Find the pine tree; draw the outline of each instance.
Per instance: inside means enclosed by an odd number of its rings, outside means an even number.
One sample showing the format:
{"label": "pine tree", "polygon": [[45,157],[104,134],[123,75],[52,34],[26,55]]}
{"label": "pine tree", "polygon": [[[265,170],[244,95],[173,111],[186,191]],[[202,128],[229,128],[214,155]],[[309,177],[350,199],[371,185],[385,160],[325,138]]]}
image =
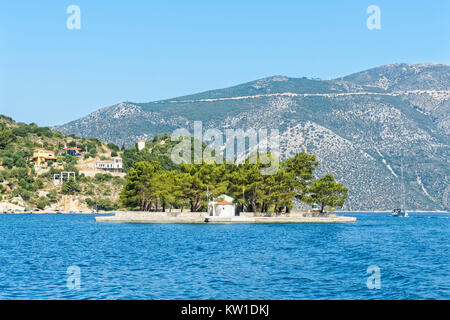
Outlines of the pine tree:
{"label": "pine tree", "polygon": [[341,184],[335,181],[333,175],[328,174],[314,181],[309,185],[307,193],[304,197],[304,201],[310,205],[314,204],[318,204],[320,207],[320,213],[324,213],[327,208],[331,211],[338,207],[342,207],[347,197],[348,189]]}

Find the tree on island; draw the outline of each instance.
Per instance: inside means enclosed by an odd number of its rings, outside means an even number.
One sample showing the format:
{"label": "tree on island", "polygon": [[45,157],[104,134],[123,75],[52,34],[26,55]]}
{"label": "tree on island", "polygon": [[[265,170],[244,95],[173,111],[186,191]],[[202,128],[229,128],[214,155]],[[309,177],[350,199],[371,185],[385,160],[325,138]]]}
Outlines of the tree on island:
{"label": "tree on island", "polygon": [[326,174],[326,175],[310,183],[307,189],[307,192],[303,199],[306,203],[310,205],[317,204],[320,206],[320,214],[324,213],[327,207],[331,210],[338,207],[342,207],[344,203],[348,193],[348,189],[341,184],[336,182],[332,174]]}
{"label": "tree on island", "polygon": [[[161,170],[161,171],[157,173],[154,179],[155,188],[154,195],[157,201],[159,200],[163,212],[166,212],[166,207],[176,202],[177,198],[180,197],[180,183],[179,176],[176,172],[172,171]],[[156,210],[158,210],[158,202],[155,203]]]}
{"label": "tree on island", "polygon": [[210,199],[219,196],[227,191],[228,182],[225,178],[226,174],[226,166],[222,164],[207,163],[203,162],[202,164],[181,164],[181,170],[182,172],[180,176],[181,184],[181,193],[190,206],[191,211],[194,212],[202,210],[206,208],[206,192],[208,187]]}
{"label": "tree on island", "polygon": [[141,211],[150,211],[156,199],[154,195],[155,189],[158,185],[155,179],[161,168],[159,162],[152,162],[142,161],[136,163],[132,170],[126,175],[126,184],[122,190],[120,196],[120,200],[123,205],[131,207],[139,206]]}
{"label": "tree on island", "polygon": [[312,181],[314,177],[314,172],[318,162],[315,155],[304,153],[300,153],[291,158],[286,160],[283,165],[287,172],[292,175],[291,180],[292,181],[291,186],[296,195],[295,196],[299,201],[303,201],[303,197],[305,196],[308,186]]}
{"label": "tree on island", "polygon": [[262,174],[262,169],[269,167],[263,160],[273,156],[268,153],[263,156],[256,154],[256,162],[250,161],[250,157],[239,164],[217,164],[204,162],[200,164],[182,164],[177,166],[172,170],[165,168],[157,161],[141,161],[134,163],[132,170],[128,172],[125,185],[120,195],[120,200],[123,206],[131,209],[138,207],[142,211],[164,211],[168,208],[178,208],[182,210],[187,206],[191,212],[205,211],[207,206],[207,188],[209,193],[209,199],[213,199],[225,193],[235,198],[236,203],[246,211],[259,212],[284,212],[289,213],[293,206],[293,198],[309,203],[322,203],[322,213],[326,207],[343,206],[348,190],[335,181],[332,175],[327,175],[313,182],[315,168],[318,163],[315,156],[304,153],[297,154],[292,158],[280,163],[278,169],[272,174]]}
{"label": "tree on island", "polygon": [[289,213],[293,206],[292,200],[296,195],[293,185],[293,178],[292,173],[286,170],[287,169],[280,168],[275,175],[270,175],[265,177],[264,182],[265,195],[264,199],[263,212],[269,212],[269,206],[273,206],[273,212],[281,213],[284,209],[286,213]]}

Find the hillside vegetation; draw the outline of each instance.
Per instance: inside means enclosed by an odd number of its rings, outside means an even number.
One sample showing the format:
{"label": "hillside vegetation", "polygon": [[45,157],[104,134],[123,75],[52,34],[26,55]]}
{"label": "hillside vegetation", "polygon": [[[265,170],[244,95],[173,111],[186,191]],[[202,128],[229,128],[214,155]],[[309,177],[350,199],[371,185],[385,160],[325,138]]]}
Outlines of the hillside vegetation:
{"label": "hillside vegetation", "polygon": [[[43,209],[64,210],[63,196],[73,196],[77,198],[80,208],[88,209],[110,210],[117,207],[116,202],[119,193],[124,183],[124,178],[114,177],[107,173],[100,173],[90,178],[79,173],[79,169],[85,162],[104,159],[121,154],[119,148],[113,144],[104,143],[94,138],[89,139],[79,138],[73,135],[66,136],[58,132],[53,131],[45,127],[40,127],[35,124],[27,124],[14,121],[6,116],[0,115],[0,199],[4,203],[10,203],[27,210],[38,208]],[[31,159],[36,148],[41,148],[53,152],[57,161],[49,161],[38,167]],[[54,174],[58,174],[63,171],[75,172],[76,177],[61,185],[54,185],[52,179]],[[64,145],[68,147],[81,147],[88,152],[82,157],[65,155]]]}

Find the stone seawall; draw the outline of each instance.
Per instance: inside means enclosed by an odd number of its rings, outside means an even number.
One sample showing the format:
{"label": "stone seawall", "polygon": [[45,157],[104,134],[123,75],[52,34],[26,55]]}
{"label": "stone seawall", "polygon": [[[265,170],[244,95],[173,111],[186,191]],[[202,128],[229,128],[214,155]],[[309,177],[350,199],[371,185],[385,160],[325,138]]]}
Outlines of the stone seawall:
{"label": "stone seawall", "polygon": [[251,217],[308,217],[317,216],[317,214],[310,213],[312,212],[308,210],[303,210],[305,211],[294,211],[287,214],[282,213],[252,212],[240,212],[240,216]]}
{"label": "stone seawall", "polygon": [[98,216],[94,219],[98,222],[119,222],[142,223],[205,223],[205,219],[208,213],[204,212],[153,212],[119,211],[121,212],[116,212],[114,216]]}
{"label": "stone seawall", "polygon": [[[116,222],[139,223],[207,223],[207,212],[171,212],[118,212],[113,216],[98,216],[94,218],[98,222]],[[223,223],[331,223],[356,222],[356,218],[352,217],[339,216],[334,214],[319,217],[309,216],[304,216],[303,214],[285,215],[271,215],[261,216],[257,214],[248,213],[242,214],[241,212],[241,217],[246,217],[251,219],[237,219],[234,221],[223,221]]]}

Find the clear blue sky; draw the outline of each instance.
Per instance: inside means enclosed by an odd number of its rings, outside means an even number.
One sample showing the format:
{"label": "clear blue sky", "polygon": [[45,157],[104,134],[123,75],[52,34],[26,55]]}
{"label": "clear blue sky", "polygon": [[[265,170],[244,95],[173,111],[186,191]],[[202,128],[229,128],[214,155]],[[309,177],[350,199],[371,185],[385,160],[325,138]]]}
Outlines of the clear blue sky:
{"label": "clear blue sky", "polygon": [[[280,74],[293,77],[318,77],[327,79],[345,75],[379,65],[397,62],[415,63],[426,62],[450,63],[450,0],[406,1],[268,1],[260,0],[194,1],[112,1],[77,0],[65,1],[1,1],[0,7],[0,112],[20,121],[49,125],[61,124],[83,116],[97,109],[123,101],[146,102],[230,86],[268,76]],[[381,30],[368,30],[366,26],[366,8],[373,3],[381,8]],[[66,29],[67,8],[72,3],[81,8],[81,30]]]}

